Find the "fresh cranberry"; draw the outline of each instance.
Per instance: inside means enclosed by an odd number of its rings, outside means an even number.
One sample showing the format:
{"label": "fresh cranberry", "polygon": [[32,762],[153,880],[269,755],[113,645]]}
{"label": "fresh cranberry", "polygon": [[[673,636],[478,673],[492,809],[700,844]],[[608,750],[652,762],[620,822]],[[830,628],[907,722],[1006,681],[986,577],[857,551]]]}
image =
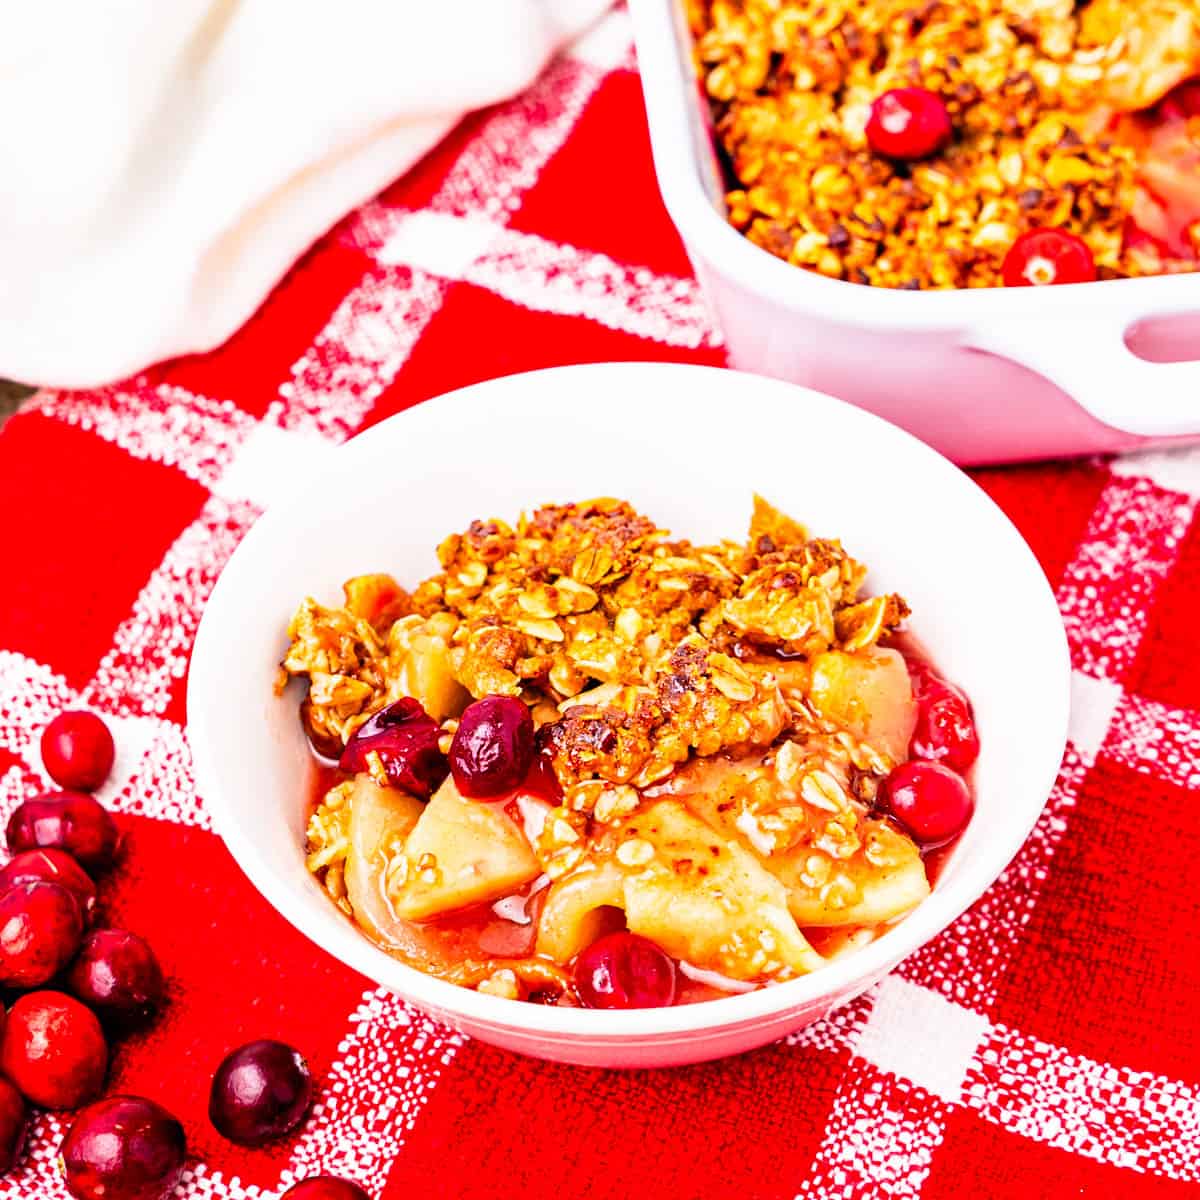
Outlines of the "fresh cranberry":
{"label": "fresh cranberry", "polygon": [[369,770],[368,754],[376,753],[390,784],[426,799],[445,778],[448,770],[445,756],[439,748],[440,728],[415,699],[403,698],[374,714],[352,735],[341,756],[339,766],[343,771],[357,773]]}
{"label": "fresh cranberry", "polygon": [[925,664],[910,663],[910,675],[918,708],[918,716],[909,750],[915,758],[939,762],[957,772],[964,773],[978,758],[980,745],[970,704],[965,695],[957,688],[940,678]]}
{"label": "fresh cranberry", "polygon": [[312,1100],[312,1078],[305,1059],[293,1048],[277,1041],[263,1040],[247,1044],[229,1054],[218,1067],[210,1092],[209,1117],[217,1131],[230,1140],[246,1146],[257,1146],[290,1133],[304,1121]]}
{"label": "fresh cranberry", "polygon": [[283,1195],[282,1200],[370,1200],[368,1194],[358,1185],[330,1176],[320,1176],[307,1179],[294,1185]]}
{"label": "fresh cranberry", "polygon": [[953,134],[951,119],[945,104],[936,93],[921,87],[903,87],[884,92],[873,102],[865,130],[869,145],[875,153],[898,160],[919,160],[933,155],[949,142]]}
{"label": "fresh cranberry", "polygon": [[40,746],[44,766],[51,778],[63,788],[90,791],[98,787],[107,779],[114,760],[115,750],[113,739],[105,723],[93,713],[86,711],[67,711],[53,719],[42,734]]}
{"label": "fresh cranberry", "polygon": [[18,884],[33,882],[46,882],[58,884],[70,891],[77,901],[86,924],[94,911],[96,900],[96,886],[74,858],[65,852],[53,849],[36,849],[17,854],[0,871],[0,895]]}
{"label": "fresh cranberry", "polygon": [[649,939],[625,930],[602,936],[579,954],[574,967],[574,980],[582,1003],[589,1008],[621,1009],[661,1007],[673,1004],[676,991],[676,968],[671,958]]}
{"label": "fresh cranberry", "polygon": [[515,697],[495,695],[477,700],[463,712],[450,747],[450,768],[459,791],[470,798],[485,798],[513,791],[526,778],[534,758],[534,725],[527,706]]}
{"label": "fresh cranberry", "polygon": [[63,1142],[60,1153],[69,1193],[78,1200],[163,1200],[175,1187],[185,1162],[186,1144],[183,1126],[171,1114],[153,1102],[136,1096],[120,1095],[107,1098],[85,1108],[76,1117]]}
{"label": "fresh cranberry", "polygon": [[14,852],[43,848],[57,849],[69,853],[88,871],[100,871],[110,866],[115,857],[119,841],[119,832],[110,814],[90,795],[72,791],[42,794],[24,802],[13,813],[7,825],[7,843]]}
{"label": "fresh cranberry", "polygon": [[29,1101],[46,1108],[73,1109],[95,1098],[102,1089],[109,1054],[97,1016],[74,998],[55,991],[39,991],[20,996],[11,1009],[0,1042],[0,1069]]}
{"label": "fresh cranberry", "polygon": [[5,1079],[0,1078],[0,1174],[7,1172],[13,1167],[20,1153],[24,1141],[27,1113],[24,1101],[17,1089]]}
{"label": "fresh cranberry", "polygon": [[92,1009],[111,1028],[124,1032],[141,1027],[153,1016],[162,1002],[164,987],[162,973],[155,955],[145,941],[133,933],[121,930],[106,929],[93,931],[84,938],[81,949],[66,978],[68,990]]}
{"label": "fresh cranberry", "polygon": [[1020,235],[1009,249],[1002,265],[1002,280],[1007,287],[1053,285],[1095,281],[1097,277],[1095,263],[1090,249],[1082,239],[1064,230],[1056,228],[1038,228]]}
{"label": "fresh cranberry", "polygon": [[934,848],[951,840],[964,830],[974,811],[973,801],[966,784],[956,772],[938,763],[917,760],[907,762],[894,769],[885,781],[881,793],[881,806],[901,823],[924,849]]}
{"label": "fresh cranberry", "polygon": [[79,904],[72,893],[57,883],[28,882],[17,885],[0,895],[0,984],[23,989],[44,985],[69,963],[78,951],[83,930],[83,920]]}

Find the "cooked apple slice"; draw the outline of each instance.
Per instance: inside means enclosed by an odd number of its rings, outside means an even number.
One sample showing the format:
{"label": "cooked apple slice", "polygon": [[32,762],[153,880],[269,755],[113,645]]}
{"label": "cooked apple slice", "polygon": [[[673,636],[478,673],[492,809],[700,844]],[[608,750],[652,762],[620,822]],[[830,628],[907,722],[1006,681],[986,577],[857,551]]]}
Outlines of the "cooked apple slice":
{"label": "cooked apple slice", "polygon": [[672,956],[739,980],[774,975],[784,966],[802,974],[818,969],[824,962],[802,935],[788,911],[786,891],[743,846],[721,836],[676,800],[661,800],[627,825],[631,844],[648,843],[654,854],[646,863],[628,871],[623,890],[628,928],[653,940]]}
{"label": "cooked apple slice", "polygon": [[425,806],[404,847],[409,869],[405,881],[391,893],[397,915],[412,920],[419,920],[511,894],[539,875],[540,867],[520,826],[498,804],[468,800],[459,793],[451,776]]}
{"label": "cooked apple slice", "polygon": [[429,715],[439,722],[460,715],[471,699],[470,694],[454,677],[449,640],[453,632],[453,622],[442,613],[424,620],[414,615],[397,620],[388,633],[390,700],[409,695],[418,700]]}
{"label": "cooked apple slice", "polygon": [[789,911],[800,926],[870,925],[889,921],[909,911],[929,895],[930,888],[922,859],[913,841],[881,820],[867,819],[858,826],[862,845],[852,857],[841,861],[807,846],[767,858],[763,864],[787,889]]}
{"label": "cooked apple slice", "polygon": [[[746,848],[787,890],[788,906],[799,927],[857,925],[888,921],[908,911],[928,895],[930,890],[919,851],[909,838],[885,821],[867,817],[862,806],[846,798],[836,813],[814,808],[800,796],[788,802],[808,815],[798,826],[803,836],[793,845],[773,849],[773,839],[736,804],[730,804],[721,784],[740,772],[750,772],[748,763],[713,762],[693,774],[694,789],[681,794],[682,801],[701,820]],[[822,834],[831,820],[852,831],[858,845],[848,858],[837,858],[822,846]]]}
{"label": "cooked apple slice", "polygon": [[551,885],[539,923],[536,950],[564,965],[583,949],[604,934],[620,927],[619,911],[624,908],[624,875],[612,862],[581,867]]}
{"label": "cooked apple slice", "polygon": [[387,946],[407,949],[411,943],[404,922],[399,920],[388,899],[385,885],[388,869],[395,857],[402,854],[405,841],[421,815],[424,805],[412,795],[402,790],[378,786],[366,773],[356,776],[349,803],[351,807],[350,832],[351,847],[345,869],[347,896],[357,920],[372,939]]}
{"label": "cooked apple slice", "polygon": [[893,649],[874,648],[868,652],[849,654],[839,651],[830,651],[814,656],[809,696],[813,705],[821,715],[843,727],[873,749],[897,763],[905,758],[917,718],[917,710],[906,665],[902,655]]}

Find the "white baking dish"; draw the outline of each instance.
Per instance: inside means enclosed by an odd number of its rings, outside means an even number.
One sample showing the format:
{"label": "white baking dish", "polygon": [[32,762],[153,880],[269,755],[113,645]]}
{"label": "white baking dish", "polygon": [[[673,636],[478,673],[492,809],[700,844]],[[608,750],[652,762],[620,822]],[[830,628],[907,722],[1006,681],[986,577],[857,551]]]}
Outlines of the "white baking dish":
{"label": "white baking dish", "polygon": [[979,463],[1131,448],[1154,441],[1200,437],[1200,361],[1149,361],[1179,356],[1180,343],[1200,355],[1200,274],[1036,288],[910,292],[850,284],[792,266],[751,243],[727,224],[706,104],[692,67],[690,38],[680,0],[630,0],[657,174],[663,198],[726,338],[732,365],[820,389],[871,410],[909,429],[959,463]]}

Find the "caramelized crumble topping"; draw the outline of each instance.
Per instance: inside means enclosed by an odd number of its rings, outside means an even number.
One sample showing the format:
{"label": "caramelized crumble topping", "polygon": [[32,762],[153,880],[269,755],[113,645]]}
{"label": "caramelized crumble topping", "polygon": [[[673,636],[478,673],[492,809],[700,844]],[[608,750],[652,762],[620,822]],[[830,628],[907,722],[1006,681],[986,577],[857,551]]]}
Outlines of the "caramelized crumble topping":
{"label": "caramelized crumble topping", "polygon": [[[544,744],[565,787],[592,779],[641,787],[663,777],[692,753],[703,756],[769,746],[789,721],[789,709],[769,650],[810,656],[833,648],[864,649],[897,628],[909,610],[898,595],[858,600],[867,571],[834,540],[810,539],[801,527],[758,500],[747,544],[694,545],[672,538],[621,500],[541,507],[512,528],[500,521],[476,522],[438,547],[443,571],[420,584],[412,595],[413,613],[381,632],[364,617],[306,600],[292,620],[285,671],[310,678],[307,720],[313,734],[341,745],[370,714],[401,695],[414,695],[437,720],[452,715],[454,694],[516,694],[532,705]],[[431,650],[442,657],[445,677],[418,679],[412,663],[426,660]]]}

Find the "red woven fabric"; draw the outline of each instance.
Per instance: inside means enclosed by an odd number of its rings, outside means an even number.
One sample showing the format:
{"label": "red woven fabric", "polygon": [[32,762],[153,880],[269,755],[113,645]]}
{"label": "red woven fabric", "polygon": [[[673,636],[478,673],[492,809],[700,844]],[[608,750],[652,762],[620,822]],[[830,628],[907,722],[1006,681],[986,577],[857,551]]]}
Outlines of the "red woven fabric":
{"label": "red woven fabric", "polygon": [[[901,1197],[1186,1196],[1200,1184],[1200,1042],[1194,1018],[1200,957],[1186,942],[1197,918],[1200,666],[1195,614],[1200,585],[1199,459],[1161,457],[980,472],[977,476],[1024,530],[1058,591],[1077,668],[1072,744],[1048,809],[1017,861],[976,908],[867,997],[787,1042],[735,1060],[650,1075],[603,1073],[522,1060],[452,1034],[333,962],[291,930],[252,890],[214,834],[191,781],[182,692],[196,618],[223,563],[271,493],[271,479],[312,450],[439,392],[492,376],[565,362],[646,358],[722,363],[723,353],[656,192],[623,14],[584,48],[557,64],[525,97],[468,121],[427,162],[325,237],[227,347],[98,392],[38,395],[0,434],[0,817],[41,785],[36,736],[54,710],[82,701],[111,716],[121,755],[104,797],[119,814],[129,852],[103,893],[108,919],[148,936],[170,975],[170,1004],[161,1022],[117,1052],[111,1086],[156,1098],[184,1119],[193,1159],[180,1194],[207,1200],[274,1197],[295,1177],[327,1169],[361,1181],[375,1198],[686,1198]],[[290,1040],[311,1057],[321,1088],[316,1115],[294,1141],[251,1153],[222,1142],[204,1116],[210,1072],[231,1046],[263,1035]],[[40,1115],[23,1166],[0,1184],[0,1197],[65,1197],[54,1162],[63,1121]]]}

